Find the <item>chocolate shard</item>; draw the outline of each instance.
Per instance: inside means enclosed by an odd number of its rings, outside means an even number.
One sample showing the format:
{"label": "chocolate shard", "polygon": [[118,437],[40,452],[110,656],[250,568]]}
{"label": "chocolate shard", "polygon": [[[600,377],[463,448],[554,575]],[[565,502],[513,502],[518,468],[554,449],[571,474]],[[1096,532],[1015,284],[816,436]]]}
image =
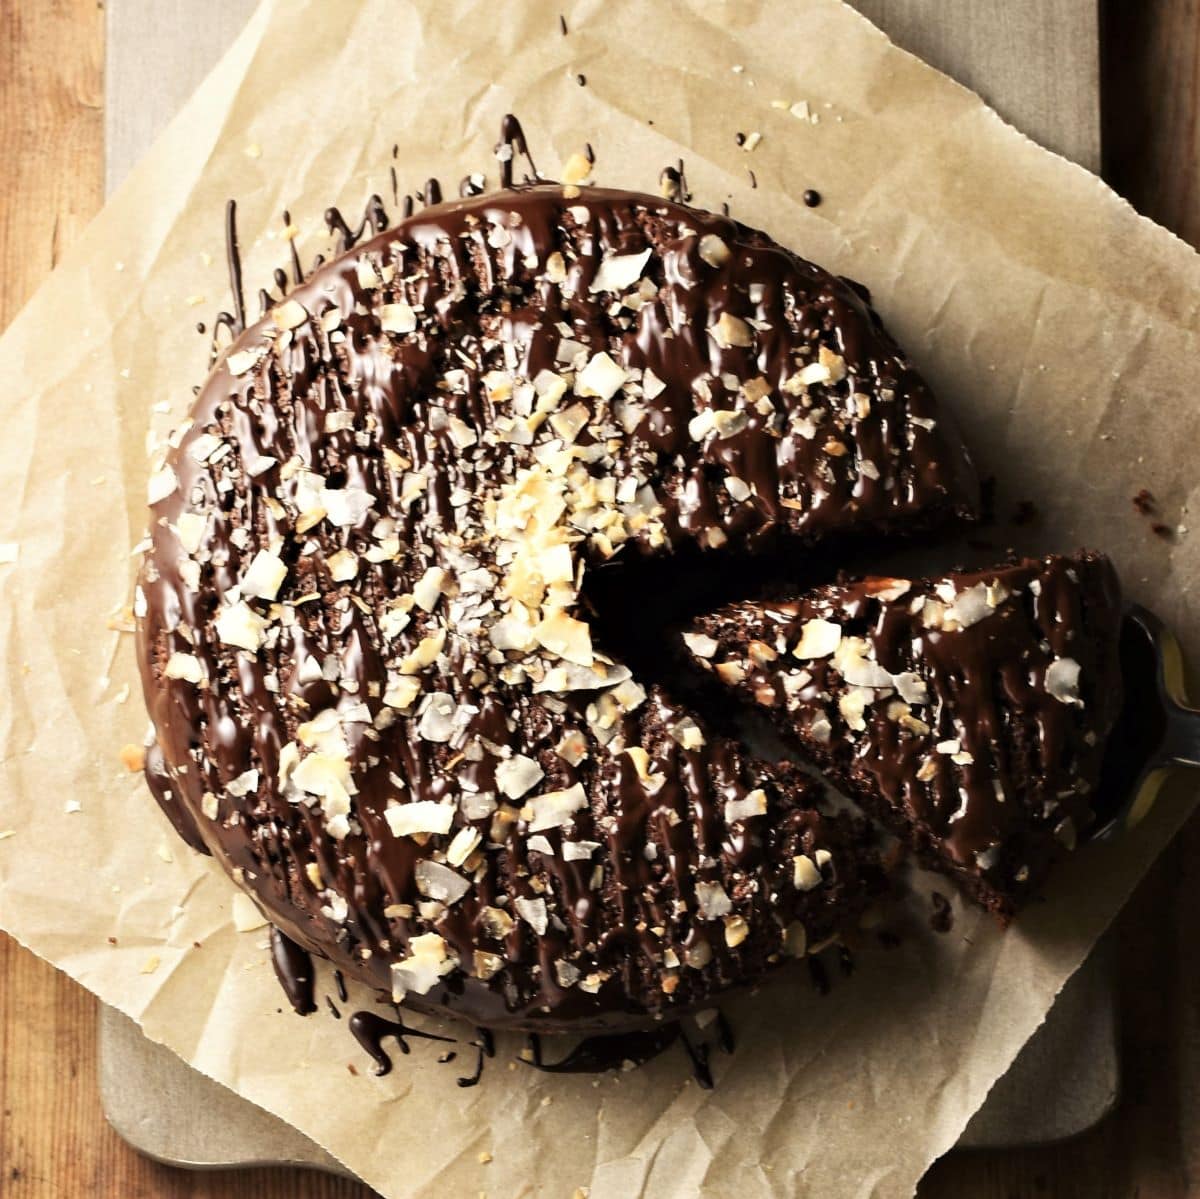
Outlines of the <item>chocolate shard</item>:
{"label": "chocolate shard", "polygon": [[714,679],[768,714],[783,735],[837,787],[900,836],[926,864],[955,877],[968,895],[1006,920],[1041,887],[1054,859],[1073,848],[1088,831],[1105,742],[1122,704],[1118,650],[1120,599],[1115,571],[1101,554],[1082,552],[923,579],[868,578],[819,588],[782,602],[733,604],[699,619],[682,635],[687,654]]}
{"label": "chocolate shard", "polygon": [[[974,514],[978,484],[953,426],[856,289],[737,223],[648,196],[572,185],[534,185],[427,207],[322,266],[239,337],[218,362],[150,481],[151,537],[135,600],[141,673],[172,796],[215,856],[291,940],[409,1005],[458,1013],[479,1025],[584,1030],[653,1023],[759,977],[854,922],[879,880],[863,826],[818,810],[819,789],[794,772],[759,764],[603,650],[580,587],[612,562],[666,557],[686,547],[721,560],[858,532],[910,532]],[[629,620],[642,610],[631,581]]]}

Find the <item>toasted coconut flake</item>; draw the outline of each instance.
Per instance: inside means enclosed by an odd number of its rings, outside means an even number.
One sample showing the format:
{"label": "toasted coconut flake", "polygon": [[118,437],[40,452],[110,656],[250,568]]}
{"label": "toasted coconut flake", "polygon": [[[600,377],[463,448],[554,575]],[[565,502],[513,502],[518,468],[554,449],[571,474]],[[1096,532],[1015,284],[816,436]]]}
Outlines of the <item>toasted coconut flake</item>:
{"label": "toasted coconut flake", "polygon": [[816,863],[809,856],[801,854],[793,857],[793,883],[796,890],[804,892],[810,891],[820,885],[823,880],[821,873]]}
{"label": "toasted coconut flake", "polygon": [[647,248],[643,253],[610,256],[602,260],[589,289],[592,293],[603,292],[623,293],[637,283],[651,254],[651,250]]}
{"label": "toasted coconut flake", "polygon": [[716,920],[732,912],[732,903],[723,885],[719,882],[698,881],[696,885],[696,891],[699,915],[703,920]]}
{"label": "toasted coconut flake", "polygon": [[419,800],[388,807],[383,814],[393,836],[411,836],[417,834],[436,834],[443,835],[449,832],[455,811],[452,805],[429,800]]}
{"label": "toasted coconut flake", "polygon": [[792,650],[793,656],[806,660],[826,657],[836,652],[842,640],[842,631],[838,624],[819,618],[809,620],[802,626],[800,639]]}
{"label": "toasted coconut flake", "polygon": [[544,619],[533,629],[534,639],[546,649],[569,662],[588,667],[593,666],[594,658],[588,625],[559,610]]}
{"label": "toasted coconut flake", "polygon": [[271,601],[275,600],[287,574],[287,566],[278,555],[267,550],[260,550],[256,554],[241,581],[241,588],[243,595],[260,598]]}
{"label": "toasted coconut flake", "polygon": [[710,659],[715,655],[719,648],[717,640],[706,634],[697,632],[682,633],[682,638],[689,651],[697,657],[705,660]]}
{"label": "toasted coconut flake", "polygon": [[527,804],[529,827],[529,832],[537,832],[569,825],[575,813],[587,807],[588,801],[583,785],[578,783],[567,789],[545,793],[531,798]]}
{"label": "toasted coconut flake", "polygon": [[610,400],[625,383],[625,371],[607,352],[601,351],[593,356],[575,379],[575,391],[580,396],[595,396],[605,401]]}
{"label": "toasted coconut flake", "polygon": [[198,657],[192,654],[177,651],[171,653],[164,667],[163,673],[165,678],[181,680],[194,684],[199,684],[204,678],[204,668]]}
{"label": "toasted coconut flake", "polygon": [[512,757],[499,762],[495,770],[496,786],[506,797],[516,800],[523,796],[544,777],[544,772],[535,760],[524,755],[517,754]]}
{"label": "toasted coconut flake", "polygon": [[747,322],[729,312],[723,312],[714,326],[709,331],[720,348],[743,347],[752,347],[754,343],[754,332]]}
{"label": "toasted coconut flake", "polygon": [[715,234],[705,234],[700,239],[698,246],[698,254],[703,261],[714,268],[720,268],[730,261],[732,254],[728,246],[722,238]]}
{"label": "toasted coconut flake", "polygon": [[756,788],[748,793],[741,800],[727,800],[724,806],[724,812],[725,822],[730,825],[757,816],[766,815],[768,809],[767,796],[761,788]]}
{"label": "toasted coconut flake", "polygon": [[268,622],[260,616],[243,601],[223,607],[218,614],[215,623],[216,632],[221,642],[254,653],[260,648]]}
{"label": "toasted coconut flake", "polygon": [[1083,707],[1083,701],[1079,693],[1079,679],[1081,668],[1077,661],[1068,657],[1055,659],[1047,668],[1045,674],[1045,687],[1048,694],[1061,703]]}
{"label": "toasted coconut flake", "polygon": [[383,305],[379,310],[380,325],[383,331],[402,335],[414,332],[417,327],[417,317],[413,308],[407,302],[396,302]]}
{"label": "toasted coconut flake", "polygon": [[271,309],[271,317],[275,326],[282,331],[293,330],[308,321],[308,314],[303,305],[293,299],[288,299]]}

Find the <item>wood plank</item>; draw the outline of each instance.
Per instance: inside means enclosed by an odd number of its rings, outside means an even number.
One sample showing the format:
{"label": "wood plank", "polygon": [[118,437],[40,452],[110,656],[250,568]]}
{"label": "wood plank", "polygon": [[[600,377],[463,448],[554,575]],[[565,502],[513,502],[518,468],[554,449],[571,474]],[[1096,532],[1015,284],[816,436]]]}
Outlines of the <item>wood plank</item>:
{"label": "wood plank", "polygon": [[[1097,0],[849,0],[857,8],[888,33],[896,43],[975,90],[1007,120],[1041,144],[1092,170],[1100,169],[1100,116],[1096,102],[1099,86],[1099,32]],[[1063,47],[1070,47],[1070,57],[1064,66]]]}
{"label": "wood plank", "polygon": [[115,189],[244,27],[258,0],[226,0],[203,4],[203,15],[199,17],[196,0],[120,0],[107,6],[107,102],[105,110],[106,163],[105,168],[106,193]]}
{"label": "wood plank", "polygon": [[[1122,963],[1125,1058],[1133,1068],[1120,1110],[1094,1133],[1061,1146],[1033,1150],[955,1154],[938,1165],[920,1188],[923,1199],[1125,1199],[1137,1193],[1163,1199],[1195,1195],[1200,1177],[1200,1006],[1200,822],[1197,817],[1156,866],[1118,922],[1117,943]],[[192,1175],[155,1166],[132,1153],[102,1122],[95,1090],[93,1000],[73,984],[0,935],[0,1194],[21,1199],[365,1199],[371,1192],[349,1183],[282,1170]],[[7,323],[100,200],[102,150],[98,109],[101,29],[93,0],[0,0],[0,142],[6,149],[6,173],[0,181],[0,326]],[[1139,207],[1194,242],[1200,241],[1200,159],[1195,116],[1200,110],[1200,11],[1193,0],[1158,0],[1152,5],[1116,0],[1106,7],[1105,120],[1106,172]]]}

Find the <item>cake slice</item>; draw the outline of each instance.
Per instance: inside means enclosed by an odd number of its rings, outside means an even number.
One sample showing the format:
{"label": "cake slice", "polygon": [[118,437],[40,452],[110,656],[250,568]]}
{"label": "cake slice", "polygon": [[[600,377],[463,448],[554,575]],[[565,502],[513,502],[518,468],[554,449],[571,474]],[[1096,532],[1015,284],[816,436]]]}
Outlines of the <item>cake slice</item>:
{"label": "cake slice", "polygon": [[766,711],[794,746],[860,806],[895,832],[925,863],[956,878],[967,894],[1006,921],[1040,887],[1053,861],[1087,829],[1104,746],[1122,702],[1118,652],[1120,605],[1118,580],[1109,561],[1099,553],[1081,552],[914,581],[876,577],[826,586],[779,603],[738,602],[694,621],[682,637],[690,656],[719,682]]}

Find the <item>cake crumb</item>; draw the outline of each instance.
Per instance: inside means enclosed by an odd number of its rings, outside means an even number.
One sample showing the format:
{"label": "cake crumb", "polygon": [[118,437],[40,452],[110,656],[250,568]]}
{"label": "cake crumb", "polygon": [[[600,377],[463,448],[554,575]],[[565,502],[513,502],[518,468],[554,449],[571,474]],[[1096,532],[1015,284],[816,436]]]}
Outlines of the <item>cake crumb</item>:
{"label": "cake crumb", "polygon": [[145,766],[145,751],[143,747],[130,743],[123,746],[119,752],[119,758],[122,764],[129,773],[137,773],[143,770]]}

